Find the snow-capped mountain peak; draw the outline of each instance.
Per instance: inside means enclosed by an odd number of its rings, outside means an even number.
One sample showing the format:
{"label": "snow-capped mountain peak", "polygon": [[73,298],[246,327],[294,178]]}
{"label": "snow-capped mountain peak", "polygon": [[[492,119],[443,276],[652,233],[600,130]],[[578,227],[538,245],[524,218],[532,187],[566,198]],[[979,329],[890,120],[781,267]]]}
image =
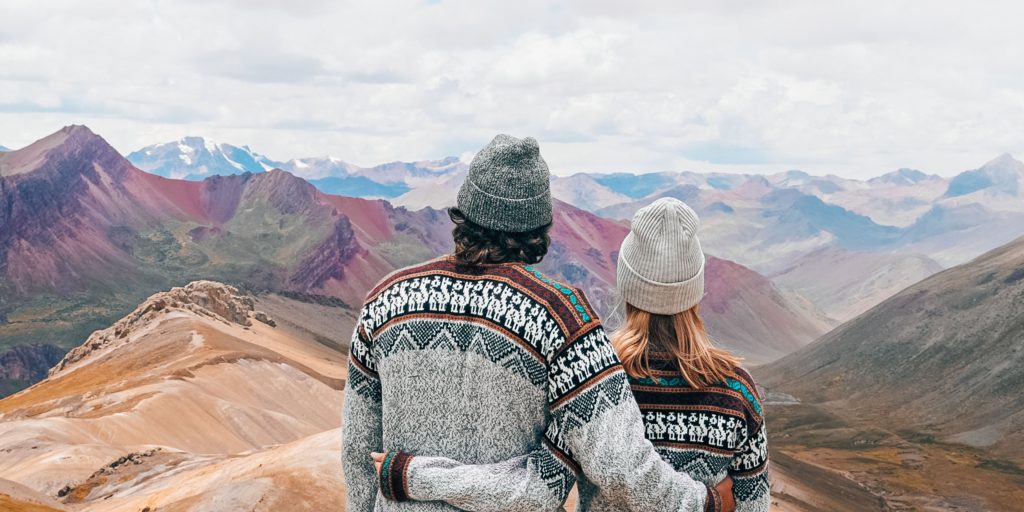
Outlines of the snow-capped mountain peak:
{"label": "snow-capped mountain peak", "polygon": [[281,165],[253,151],[249,147],[215,142],[203,137],[187,136],[175,141],[151,145],[131,153],[127,157],[135,166],[148,172],[171,178],[198,180],[214,175],[224,175],[263,172]]}
{"label": "snow-capped mountain peak", "polygon": [[324,156],[320,157],[311,157],[292,159],[278,165],[279,167],[305,179],[341,178],[352,175],[359,168],[346,162],[339,158],[330,156]]}

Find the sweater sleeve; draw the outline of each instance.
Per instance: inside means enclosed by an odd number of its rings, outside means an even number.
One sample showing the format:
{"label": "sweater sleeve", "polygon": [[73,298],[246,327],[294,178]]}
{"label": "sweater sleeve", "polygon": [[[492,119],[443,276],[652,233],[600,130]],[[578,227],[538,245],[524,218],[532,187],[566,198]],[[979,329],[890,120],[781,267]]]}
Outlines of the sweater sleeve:
{"label": "sweater sleeve", "polygon": [[391,486],[408,489],[408,498],[421,501],[440,500],[466,510],[482,511],[559,510],[580,471],[610,503],[626,511],[666,510],[691,512],[717,511],[717,500],[712,489],[675,470],[659,456],[644,435],[641,416],[618,359],[601,325],[592,324],[589,329],[553,356],[549,365],[548,394],[550,419],[542,446],[530,454],[494,464],[472,465],[438,457],[412,457],[405,472],[397,472]]}
{"label": "sweater sleeve", "polygon": [[347,489],[347,510],[363,512],[373,510],[379,488],[377,474],[369,454],[382,451],[382,414],[381,385],[376,369],[376,363],[370,349],[368,336],[361,323],[356,328],[353,336],[348,367],[348,375],[344,395],[342,461]]}
{"label": "sweater sleeve", "polygon": [[574,469],[568,462],[560,459],[556,449],[545,439],[540,447],[529,454],[493,464],[472,465],[441,457],[412,457],[404,474],[393,471],[389,486],[406,489],[408,499],[419,501],[444,501],[462,510],[497,512],[523,512],[560,511],[575,481]]}
{"label": "sweater sleeve", "polygon": [[636,511],[661,510],[696,512],[717,509],[717,499],[712,499],[714,491],[675,469],[660,457],[645,435],[641,415],[620,362],[603,328],[598,324],[592,324],[557,353],[549,371],[549,405],[551,416],[548,434],[557,448],[577,463],[590,483],[597,487],[605,500],[621,509]]}
{"label": "sweater sleeve", "polygon": [[751,426],[751,433],[741,446],[739,451],[734,457],[728,472],[733,479],[733,492],[737,503],[736,512],[767,512],[770,507],[770,484],[768,467],[769,461],[766,430],[763,418],[759,418]]}

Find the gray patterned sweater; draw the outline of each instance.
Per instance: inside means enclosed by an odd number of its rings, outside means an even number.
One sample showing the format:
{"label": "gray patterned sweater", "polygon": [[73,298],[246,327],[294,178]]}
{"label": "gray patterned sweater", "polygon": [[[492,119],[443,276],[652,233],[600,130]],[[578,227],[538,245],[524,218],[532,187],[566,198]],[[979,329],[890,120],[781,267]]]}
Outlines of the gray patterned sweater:
{"label": "gray patterned sweater", "polygon": [[[549,280],[527,265],[505,264],[469,268],[457,266],[450,258],[443,258],[391,274],[367,296],[353,339],[344,407],[343,461],[349,511],[437,510],[558,511],[579,477],[580,510],[687,511],[717,510],[719,499],[711,487],[678,472],[660,457],[645,436],[642,418],[620,363],[595,313],[579,290]],[[389,452],[381,478],[377,478],[369,453]]]}

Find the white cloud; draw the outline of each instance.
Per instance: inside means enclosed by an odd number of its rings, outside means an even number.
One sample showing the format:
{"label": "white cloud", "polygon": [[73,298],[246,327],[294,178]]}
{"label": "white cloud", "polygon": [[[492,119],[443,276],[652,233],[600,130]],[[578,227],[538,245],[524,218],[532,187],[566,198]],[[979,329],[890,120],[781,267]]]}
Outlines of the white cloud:
{"label": "white cloud", "polygon": [[6,0],[0,23],[0,144],[18,147],[70,123],[86,123],[124,152],[191,133],[250,147],[278,159],[329,153],[359,164],[471,154],[498,132],[536,136],[553,172],[645,170],[777,170],[794,168],[864,177],[906,166],[948,174],[974,167],[1000,152],[1024,153],[1024,37],[1018,26],[1024,4],[991,1],[969,7],[959,2],[628,2],[594,1],[490,3],[468,1],[292,2],[225,0],[214,1]]}

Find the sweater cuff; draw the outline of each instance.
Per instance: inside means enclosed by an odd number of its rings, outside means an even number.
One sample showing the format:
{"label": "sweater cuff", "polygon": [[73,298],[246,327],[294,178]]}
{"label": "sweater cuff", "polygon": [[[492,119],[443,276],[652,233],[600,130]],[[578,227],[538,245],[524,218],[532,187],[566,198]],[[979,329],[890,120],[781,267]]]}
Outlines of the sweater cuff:
{"label": "sweater cuff", "polygon": [[409,500],[408,485],[408,467],[414,456],[407,453],[394,451],[391,451],[386,454],[379,476],[379,485],[382,495],[389,500],[400,502]]}
{"label": "sweater cuff", "polygon": [[707,492],[704,512],[722,512],[722,499],[720,494],[714,486],[706,485]]}

